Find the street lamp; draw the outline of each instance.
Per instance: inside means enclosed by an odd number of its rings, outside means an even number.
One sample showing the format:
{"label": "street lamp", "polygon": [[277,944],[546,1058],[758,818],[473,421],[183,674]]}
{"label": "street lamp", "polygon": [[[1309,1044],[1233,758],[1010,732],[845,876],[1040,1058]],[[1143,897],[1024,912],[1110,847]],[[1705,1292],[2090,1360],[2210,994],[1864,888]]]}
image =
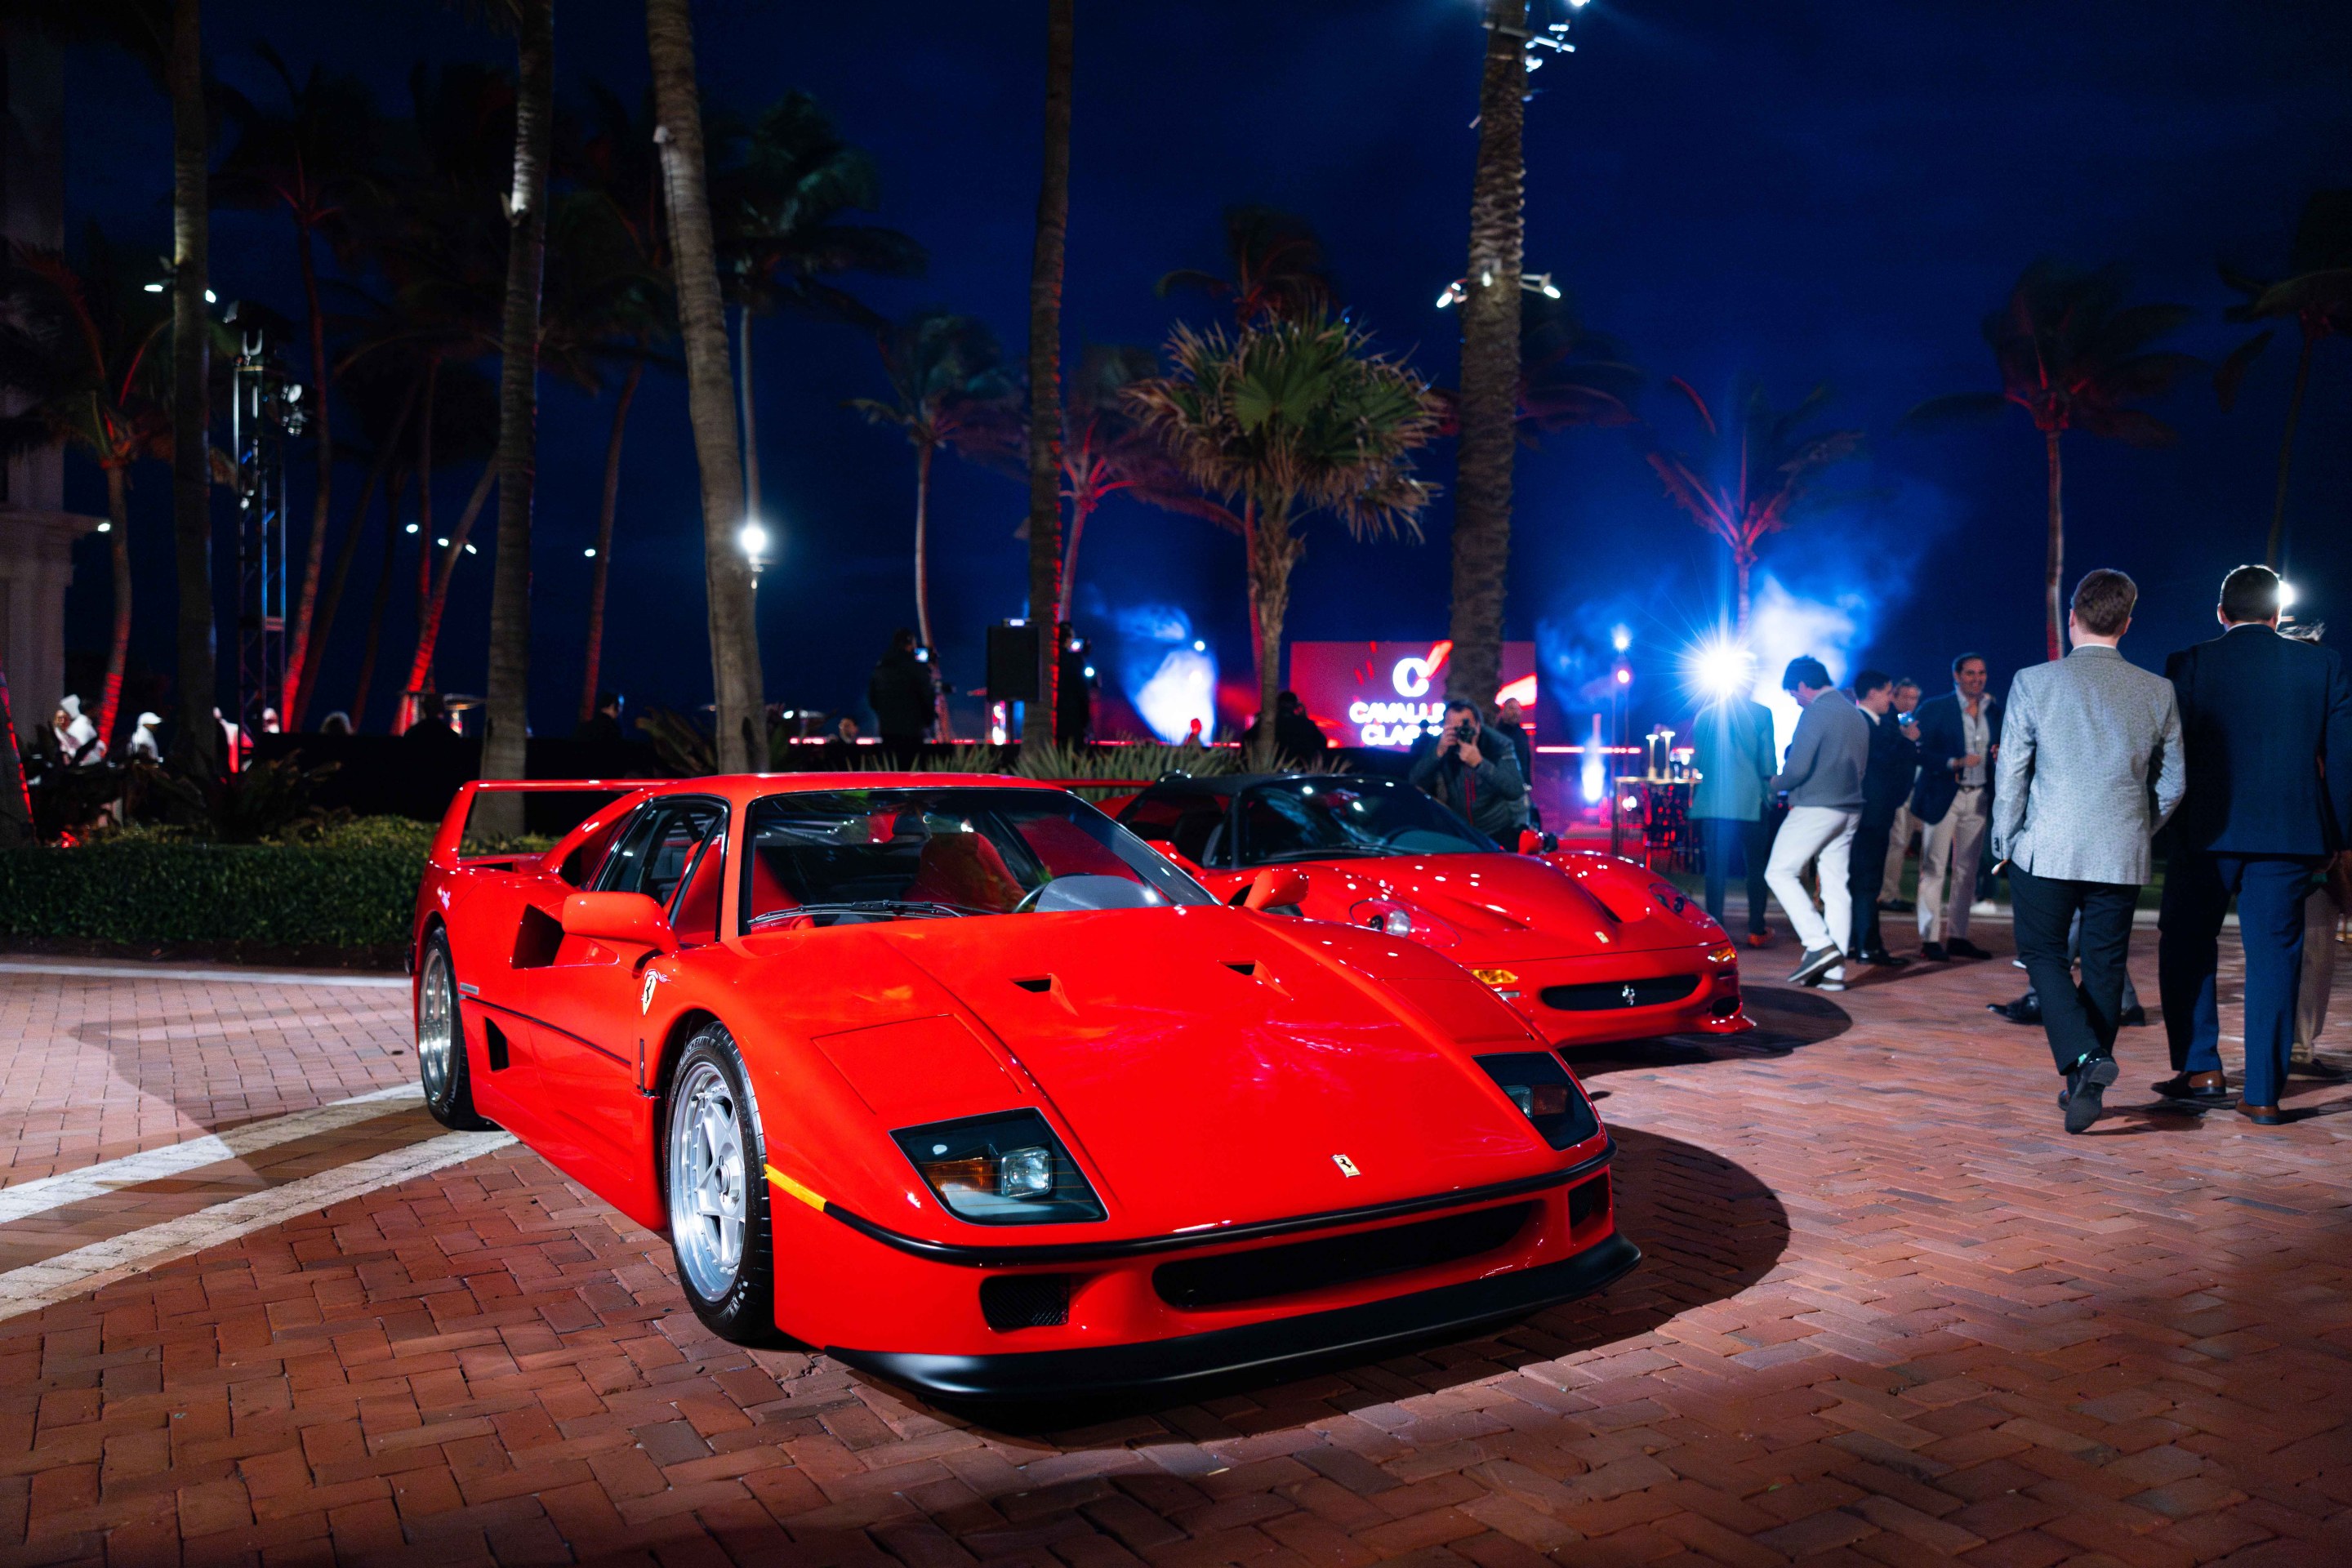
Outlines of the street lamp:
{"label": "street lamp", "polygon": [[755,581],[766,564],[771,543],[771,535],[765,525],[756,518],[750,518],[741,525],[738,534],[738,543],[748,560]]}

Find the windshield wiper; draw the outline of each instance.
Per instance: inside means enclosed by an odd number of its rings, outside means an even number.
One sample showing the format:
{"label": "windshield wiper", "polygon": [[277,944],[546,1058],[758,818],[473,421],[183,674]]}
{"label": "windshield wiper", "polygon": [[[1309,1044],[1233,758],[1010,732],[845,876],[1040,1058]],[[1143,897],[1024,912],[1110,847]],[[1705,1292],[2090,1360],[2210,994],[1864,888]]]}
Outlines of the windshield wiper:
{"label": "windshield wiper", "polygon": [[761,913],[750,922],[752,927],[803,914],[843,912],[898,915],[913,913],[927,913],[954,917],[1003,912],[940,900],[879,899],[876,900],[809,903]]}

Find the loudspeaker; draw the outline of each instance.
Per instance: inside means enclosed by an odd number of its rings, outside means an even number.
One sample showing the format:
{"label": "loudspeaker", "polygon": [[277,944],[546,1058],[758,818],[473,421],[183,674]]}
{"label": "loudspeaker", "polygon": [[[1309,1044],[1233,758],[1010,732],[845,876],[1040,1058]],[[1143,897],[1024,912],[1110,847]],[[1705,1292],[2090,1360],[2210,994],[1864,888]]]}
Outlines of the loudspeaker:
{"label": "loudspeaker", "polygon": [[1033,701],[1036,700],[1039,666],[1039,638],[1042,628],[1034,624],[1003,623],[987,627],[986,695],[992,701]]}

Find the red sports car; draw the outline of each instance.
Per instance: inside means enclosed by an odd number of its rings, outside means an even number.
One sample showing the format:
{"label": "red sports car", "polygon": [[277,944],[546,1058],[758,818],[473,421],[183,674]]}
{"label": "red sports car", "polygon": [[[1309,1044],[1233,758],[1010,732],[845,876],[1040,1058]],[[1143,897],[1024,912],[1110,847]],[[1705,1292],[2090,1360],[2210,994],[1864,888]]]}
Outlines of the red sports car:
{"label": "red sports car", "polygon": [[1265,868],[1299,868],[1307,879],[1295,912],[1417,941],[1470,969],[1555,1048],[1678,1033],[1728,1035],[1754,1028],[1742,1007],[1736,946],[1698,904],[1643,866],[1591,851],[1507,852],[1403,780],[1359,775],[1281,774],[1163,779],[1123,804],[1119,822],[1171,856],[1221,899],[1238,899]]}
{"label": "red sports car", "polygon": [[1181,1392],[1208,1378],[1454,1332],[1594,1290],[1640,1259],[1613,1226],[1609,1138],[1571,1073],[1492,991],[1415,942],[1263,913],[1300,895],[1298,873],[1270,869],[1232,907],[1097,810],[1056,787],[940,773],[706,778],[637,789],[597,812],[541,856],[460,856],[477,784],[465,787],[440,829],[421,890],[415,930],[419,1068],[429,1109],[453,1128],[495,1121],[638,1222],[670,1234],[687,1300],[719,1334],[748,1343],[786,1336],[944,1401],[981,1403]]}

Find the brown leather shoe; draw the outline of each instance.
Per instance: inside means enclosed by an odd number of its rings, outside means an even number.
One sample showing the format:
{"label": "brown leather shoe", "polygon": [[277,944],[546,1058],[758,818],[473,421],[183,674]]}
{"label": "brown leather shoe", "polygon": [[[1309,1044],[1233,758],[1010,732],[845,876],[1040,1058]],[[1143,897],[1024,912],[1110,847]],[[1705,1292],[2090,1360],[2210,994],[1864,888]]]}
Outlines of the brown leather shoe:
{"label": "brown leather shoe", "polygon": [[2284,1125],[2285,1119],[2277,1106],[2263,1106],[2242,1103],[2238,1108],[2240,1113],[2257,1125],[2271,1126]]}

